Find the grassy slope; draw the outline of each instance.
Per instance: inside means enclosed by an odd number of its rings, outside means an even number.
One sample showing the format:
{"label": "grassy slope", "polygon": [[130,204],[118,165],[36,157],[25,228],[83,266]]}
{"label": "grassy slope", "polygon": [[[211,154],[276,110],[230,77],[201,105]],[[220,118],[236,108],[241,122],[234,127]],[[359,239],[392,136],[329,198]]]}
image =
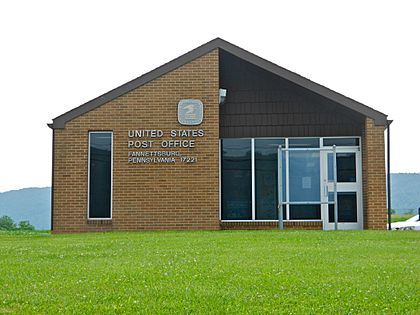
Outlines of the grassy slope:
{"label": "grassy slope", "polygon": [[391,217],[391,222],[396,222],[405,221],[409,219],[415,215],[413,214],[392,214]]}
{"label": "grassy slope", "polygon": [[0,234],[0,313],[102,313],[106,312],[125,313],[137,312],[146,313],[321,313],[420,313],[420,279],[419,275],[420,257],[420,232],[383,232],[365,231],[359,232],[269,231],[265,232],[237,231],[217,232],[157,232],[62,235],[36,234]]}

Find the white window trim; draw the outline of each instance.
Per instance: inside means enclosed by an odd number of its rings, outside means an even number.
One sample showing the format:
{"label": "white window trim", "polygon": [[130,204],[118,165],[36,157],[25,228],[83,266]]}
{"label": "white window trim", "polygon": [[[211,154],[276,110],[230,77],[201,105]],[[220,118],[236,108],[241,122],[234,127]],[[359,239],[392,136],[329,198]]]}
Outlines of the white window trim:
{"label": "white window trim", "polygon": [[[88,179],[87,186],[88,186],[87,193],[87,218],[89,221],[106,220],[112,220],[113,204],[113,132],[111,131],[89,131],[88,134],[88,168],[87,181]],[[102,133],[111,134],[111,177],[110,184],[111,182],[110,199],[110,217],[100,218],[90,218],[90,184],[90,157],[91,151],[90,153],[91,144],[90,146],[91,139],[90,135],[93,133]]]}
{"label": "white window trim", "polygon": [[[284,221],[288,221],[290,220],[290,216],[289,193],[289,153],[288,149],[285,153],[285,161],[286,183],[285,182],[286,188],[286,197],[285,195],[286,203],[286,217]],[[289,138],[286,138],[285,141],[285,148],[289,149]]]}
{"label": "white window trim", "polygon": [[251,200],[252,216],[252,220],[255,221],[256,219],[256,201],[255,182],[255,138],[251,138],[251,190]]}

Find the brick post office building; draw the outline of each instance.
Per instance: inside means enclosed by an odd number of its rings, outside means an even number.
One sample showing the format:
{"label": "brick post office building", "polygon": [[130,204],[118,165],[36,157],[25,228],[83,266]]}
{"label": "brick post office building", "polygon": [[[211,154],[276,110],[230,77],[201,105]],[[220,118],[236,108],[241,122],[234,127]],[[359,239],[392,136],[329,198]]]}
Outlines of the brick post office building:
{"label": "brick post office building", "polygon": [[386,115],[285,69],[221,39],[217,38],[133,80],[54,119],[49,125],[53,132],[52,226],[53,232],[159,229],[275,229],[281,216],[285,228],[318,229],[385,229],[387,217],[384,131],[390,125]]}

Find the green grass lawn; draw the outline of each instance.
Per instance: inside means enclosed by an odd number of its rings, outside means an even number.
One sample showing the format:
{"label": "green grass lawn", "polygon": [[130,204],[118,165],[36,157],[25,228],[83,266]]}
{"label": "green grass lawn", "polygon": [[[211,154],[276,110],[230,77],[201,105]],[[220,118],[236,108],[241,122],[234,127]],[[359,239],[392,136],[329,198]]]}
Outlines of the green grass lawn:
{"label": "green grass lawn", "polygon": [[311,314],[357,313],[364,314],[420,314],[420,233],[413,231],[329,231],[218,231],[214,232],[146,232],[57,235],[46,233],[0,233],[0,313],[50,313],[88,314],[117,313],[141,313],[158,314],[163,313],[236,314],[288,313]]}
{"label": "green grass lawn", "polygon": [[415,215],[416,214],[392,214],[391,217],[391,222],[394,222],[405,221],[409,219]]}

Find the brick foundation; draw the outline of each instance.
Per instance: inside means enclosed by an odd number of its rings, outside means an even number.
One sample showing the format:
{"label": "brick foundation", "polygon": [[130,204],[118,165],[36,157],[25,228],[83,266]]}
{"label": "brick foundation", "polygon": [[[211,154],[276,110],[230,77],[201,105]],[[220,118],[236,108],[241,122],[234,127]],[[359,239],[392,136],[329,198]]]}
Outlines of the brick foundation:
{"label": "brick foundation", "polygon": [[[269,230],[278,229],[278,222],[221,222],[221,229],[224,230]],[[294,230],[322,230],[322,222],[284,222],[284,228]]]}

